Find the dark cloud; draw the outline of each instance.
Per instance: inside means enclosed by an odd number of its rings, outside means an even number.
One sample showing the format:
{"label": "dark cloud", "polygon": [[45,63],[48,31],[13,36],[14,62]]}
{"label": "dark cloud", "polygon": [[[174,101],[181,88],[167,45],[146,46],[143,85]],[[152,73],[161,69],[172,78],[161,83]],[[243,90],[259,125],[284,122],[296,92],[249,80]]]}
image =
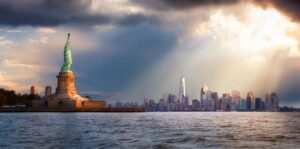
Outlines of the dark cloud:
{"label": "dark cloud", "polygon": [[296,0],[251,0],[247,1],[237,0],[157,0],[153,1],[149,0],[132,0],[132,1],[141,5],[145,7],[163,11],[166,10],[172,9],[181,10],[198,7],[201,6],[211,6],[226,5],[230,5],[235,4],[240,2],[249,3],[254,3],[264,8],[273,7],[284,13],[295,21],[299,21],[300,19],[300,1]]}
{"label": "dark cloud", "polygon": [[[143,22],[150,23],[159,23],[158,17],[141,14],[126,14],[115,16],[104,14],[96,14],[91,12],[90,8],[91,4],[91,0],[41,0],[37,1],[29,0],[0,0],[0,25],[17,26],[23,25],[32,26],[54,26],[67,24],[90,25],[112,24],[124,26],[129,25],[136,25]],[[162,11],[172,9],[181,10],[203,6],[230,5],[240,2],[241,0],[154,0],[156,1],[148,0],[131,0],[131,1],[144,7]],[[295,20],[300,20],[300,2],[296,0],[267,0],[263,1],[259,0],[253,0],[251,1],[242,1],[243,2],[253,2],[264,7],[274,7]]]}
{"label": "dark cloud", "polygon": [[162,10],[162,11],[170,9],[185,9],[197,7],[201,6],[220,5],[228,5],[237,3],[240,0],[153,0],[155,1],[147,0],[131,0],[146,7],[158,10]]}
{"label": "dark cloud", "polygon": [[293,19],[294,21],[298,21],[299,23],[300,17],[300,1],[296,0],[270,0],[266,1],[262,0],[254,0],[255,3],[266,8],[271,7],[273,7],[282,12],[286,15]]}
{"label": "dark cloud", "polygon": [[158,17],[151,16],[147,16],[140,14],[136,14],[134,15],[130,15],[126,17],[125,17],[115,20],[114,24],[116,24],[124,26],[132,26],[138,24],[140,24],[142,22],[150,24],[158,24],[161,22],[156,18]]}
{"label": "dark cloud", "polygon": [[238,2],[238,0],[161,0],[161,2],[173,7],[181,9],[182,8],[187,8],[200,6],[217,5],[221,5],[234,4]]}
{"label": "dark cloud", "polygon": [[300,19],[300,1],[296,0],[252,0],[247,1],[237,0],[160,0],[160,2],[166,4],[167,6],[179,9],[191,8],[200,6],[219,5],[228,5],[235,4],[241,2],[253,2],[263,7],[273,7],[284,13],[295,21],[299,21]]}
{"label": "dark cloud", "polygon": [[118,16],[110,16],[108,15],[91,13],[90,10],[91,0],[38,0],[40,1],[24,0],[20,1],[14,0],[0,0],[0,25],[18,26],[22,25],[33,26],[54,26],[66,24],[91,25],[111,24],[122,25],[134,25],[138,24],[142,22],[149,22],[153,21],[153,23],[159,22],[152,16],[148,16],[141,14],[126,14]]}

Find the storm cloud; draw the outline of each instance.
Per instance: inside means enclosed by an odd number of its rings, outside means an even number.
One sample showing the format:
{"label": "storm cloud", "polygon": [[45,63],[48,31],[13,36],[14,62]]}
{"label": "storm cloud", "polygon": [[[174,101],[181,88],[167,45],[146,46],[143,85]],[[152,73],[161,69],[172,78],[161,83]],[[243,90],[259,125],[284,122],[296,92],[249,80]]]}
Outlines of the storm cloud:
{"label": "storm cloud", "polygon": [[264,1],[256,0],[255,3],[266,8],[269,7],[273,7],[282,12],[293,20],[299,22],[300,18],[300,11],[299,9],[300,5],[300,1],[294,0],[274,0]]}
{"label": "storm cloud", "polygon": [[177,10],[181,10],[195,8],[203,6],[218,6],[231,5],[239,3],[253,3],[259,6],[264,8],[273,7],[279,10],[289,17],[296,21],[300,20],[300,2],[296,0],[251,0],[247,1],[239,0],[156,0],[152,1],[144,0],[132,0],[132,1],[140,4],[146,7],[157,10],[163,11],[171,9]]}
{"label": "storm cloud", "polygon": [[158,23],[158,20],[154,16],[150,16],[139,13],[131,14],[122,14],[117,16],[106,14],[97,13],[93,13],[90,8],[91,4],[92,4],[90,0],[38,0],[40,1],[24,0],[20,1],[14,0],[2,0],[0,3],[0,24],[10,26],[55,26],[68,24],[87,25],[94,25],[111,24],[123,26],[132,25],[136,25],[143,22],[154,23]]}
{"label": "storm cloud", "polygon": [[239,2],[239,0],[158,0],[154,1],[144,0],[132,0],[132,1],[140,4],[146,7],[151,8],[156,10],[160,10],[162,11],[170,9],[176,9],[180,10],[198,7],[200,6],[221,5],[230,5]]}
{"label": "storm cloud", "polygon": [[[37,1],[25,0],[20,1],[14,0],[2,0],[0,3],[0,24],[10,26],[54,26],[70,24],[85,25],[96,25],[111,24],[123,26],[130,26],[139,24],[145,22],[151,24],[159,24],[161,21],[158,16],[140,13],[125,13],[116,15],[92,12],[91,8],[92,2],[91,0],[41,0]],[[152,1],[144,0],[131,0],[130,2],[147,8],[161,11],[170,10],[181,10],[200,7],[201,6],[218,6],[231,5],[239,3],[253,3],[265,8],[269,7],[273,7],[279,10],[297,22],[300,18],[300,12],[299,10],[300,2],[293,0],[269,0],[265,1],[255,0],[248,1],[234,0],[156,0]]]}

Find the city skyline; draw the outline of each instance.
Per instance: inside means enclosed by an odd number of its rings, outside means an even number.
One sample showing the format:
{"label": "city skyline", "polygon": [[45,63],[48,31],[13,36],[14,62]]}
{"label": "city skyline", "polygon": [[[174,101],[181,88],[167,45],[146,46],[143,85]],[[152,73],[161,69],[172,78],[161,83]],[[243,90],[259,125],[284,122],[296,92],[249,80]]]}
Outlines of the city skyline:
{"label": "city skyline", "polygon": [[[160,0],[151,2],[131,0],[78,1],[54,1],[42,0],[38,3],[27,1],[2,0],[0,4],[2,14],[0,24],[0,87],[15,90],[22,93],[27,93],[30,86],[35,85],[37,93],[44,94],[45,86],[55,87],[55,76],[62,61],[61,56],[61,47],[66,33],[70,32],[74,37],[72,47],[74,60],[73,69],[76,73],[78,90],[80,94],[115,102],[119,99],[126,101],[142,102],[144,97],[155,99],[160,99],[163,93],[172,93],[180,98],[188,96],[191,105],[191,99],[200,98],[200,92],[202,84],[207,84],[211,90],[221,93],[231,93],[232,90],[239,91],[242,96],[246,96],[251,89],[257,96],[264,97],[266,92],[276,92],[280,97],[280,104],[289,106],[300,107],[300,78],[299,25],[299,12],[293,8],[293,3],[277,1],[240,1],[236,0],[222,1],[205,1],[195,2],[189,0],[171,4],[168,0]],[[184,89],[181,97],[178,79],[184,75]]]}
{"label": "city skyline", "polygon": [[[209,90],[209,88],[206,84],[201,87],[199,98],[189,99],[188,94],[185,90],[185,78],[181,76],[180,80],[179,93],[178,97],[170,92],[166,97],[166,94],[163,94],[162,98],[158,99],[151,99],[145,98],[143,106],[149,111],[271,111],[275,112],[280,110],[280,98],[276,92],[270,92],[266,93],[264,98],[255,95],[254,91],[249,91],[246,96],[242,96],[240,92],[236,90],[232,90],[231,93],[220,93],[220,94],[216,91]],[[123,104],[118,101],[115,106],[120,108]],[[136,103],[131,103],[132,106],[136,107],[139,105]],[[191,101],[191,104],[188,102]]]}

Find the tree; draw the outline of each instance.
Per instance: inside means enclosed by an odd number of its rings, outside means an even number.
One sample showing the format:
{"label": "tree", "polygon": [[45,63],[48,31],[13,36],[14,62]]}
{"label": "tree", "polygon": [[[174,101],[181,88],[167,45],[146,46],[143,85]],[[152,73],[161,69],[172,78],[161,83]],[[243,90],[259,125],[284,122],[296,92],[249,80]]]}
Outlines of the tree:
{"label": "tree", "polygon": [[39,95],[32,95],[16,93],[15,91],[11,90],[6,90],[2,88],[0,88],[0,106],[7,105],[26,104],[25,103],[29,100],[40,100],[43,98]]}
{"label": "tree", "polygon": [[5,95],[1,94],[0,95],[0,106],[6,105],[7,103],[7,97]]}

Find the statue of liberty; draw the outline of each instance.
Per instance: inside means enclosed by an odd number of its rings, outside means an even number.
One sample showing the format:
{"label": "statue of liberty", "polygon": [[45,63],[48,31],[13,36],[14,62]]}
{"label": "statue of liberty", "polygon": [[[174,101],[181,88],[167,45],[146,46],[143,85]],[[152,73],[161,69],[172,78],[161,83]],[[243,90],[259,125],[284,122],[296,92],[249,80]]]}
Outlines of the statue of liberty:
{"label": "statue of liberty", "polygon": [[67,41],[64,48],[64,63],[61,68],[60,72],[72,72],[71,68],[72,60],[71,52],[70,47],[70,43],[69,41],[70,37],[70,33],[68,33],[68,36]]}

